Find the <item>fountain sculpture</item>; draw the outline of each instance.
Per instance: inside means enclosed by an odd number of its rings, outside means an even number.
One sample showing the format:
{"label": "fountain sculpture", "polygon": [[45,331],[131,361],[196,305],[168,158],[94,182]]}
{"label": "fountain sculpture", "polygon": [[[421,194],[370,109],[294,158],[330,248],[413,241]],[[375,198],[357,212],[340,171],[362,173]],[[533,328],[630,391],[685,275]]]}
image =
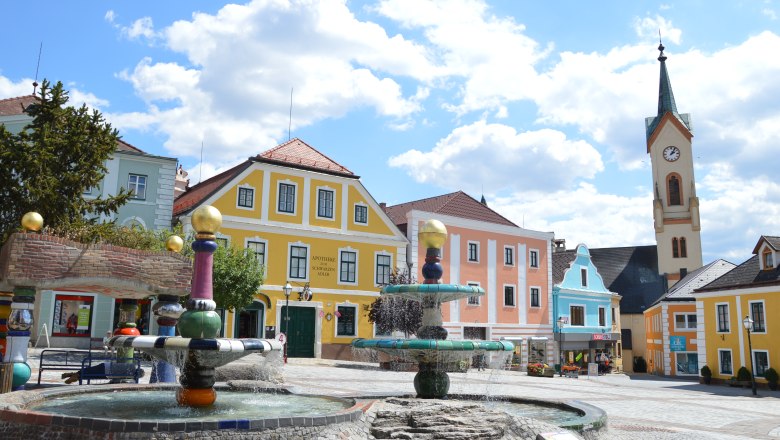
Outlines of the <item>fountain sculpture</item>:
{"label": "fountain sculpture", "polygon": [[215,233],[222,224],[222,214],[214,207],[206,205],[197,209],[193,214],[191,222],[196,232],[196,239],[192,245],[195,256],[191,295],[185,311],[179,318],[177,326],[181,337],[161,336],[115,336],[109,340],[109,345],[114,348],[137,349],[166,362],[174,364],[183,363],[180,380],[181,386],[176,395],[177,401],[180,405],[195,407],[211,406],[216,400],[214,372],[216,367],[221,366],[252,353],[267,353],[274,350],[279,351],[283,348],[279,341],[260,339],[229,339],[216,337],[222,325],[220,316],[215,312],[216,304],[213,300],[212,281],[213,253],[217,248]]}
{"label": "fountain sculpture", "polygon": [[441,248],[447,237],[446,227],[439,221],[431,219],[427,221],[421,228],[418,236],[421,243],[427,247],[425,262],[422,268],[424,284],[405,284],[384,286],[380,295],[395,296],[421,301],[422,310],[422,325],[417,332],[418,339],[357,339],[352,342],[352,347],[377,350],[396,357],[417,362],[419,370],[414,379],[414,386],[419,398],[441,398],[447,395],[449,388],[449,377],[447,373],[461,370],[461,362],[470,362],[472,355],[482,355],[490,351],[511,352],[514,347],[511,342],[498,341],[447,340],[447,330],[442,326],[443,322],[441,308],[441,303],[484,294],[484,289],[474,286],[465,286],[450,284],[441,284],[440,280],[443,274],[441,263]]}

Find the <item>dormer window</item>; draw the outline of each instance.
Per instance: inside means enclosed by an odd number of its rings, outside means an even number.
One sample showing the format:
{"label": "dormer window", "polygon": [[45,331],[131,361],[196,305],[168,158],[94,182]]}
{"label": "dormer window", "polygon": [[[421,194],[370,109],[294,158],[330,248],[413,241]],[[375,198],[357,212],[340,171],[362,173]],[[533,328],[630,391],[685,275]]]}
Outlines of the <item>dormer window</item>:
{"label": "dormer window", "polygon": [[771,251],[767,250],[763,255],[763,259],[764,269],[767,270],[774,268],[774,261],[773,254]]}

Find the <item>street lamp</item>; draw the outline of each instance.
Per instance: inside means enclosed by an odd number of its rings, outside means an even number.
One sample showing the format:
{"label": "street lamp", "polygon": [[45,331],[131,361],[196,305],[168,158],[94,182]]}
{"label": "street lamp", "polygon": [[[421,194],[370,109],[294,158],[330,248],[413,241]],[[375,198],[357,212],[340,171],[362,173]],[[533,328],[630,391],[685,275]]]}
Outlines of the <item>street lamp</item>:
{"label": "street lamp", "polygon": [[562,330],[565,320],[562,316],[557,319],[559,338],[559,377],[562,377],[563,373],[563,359],[562,352],[563,334]]}
{"label": "street lamp", "polygon": [[289,342],[288,329],[289,331],[289,299],[292,289],[292,287],[288,281],[283,288],[283,291],[286,299],[285,316],[285,324],[283,334],[285,335],[284,352],[283,351],[284,364],[287,364],[288,357],[287,353],[287,346]]}
{"label": "street lamp", "polygon": [[743,325],[747,332],[749,345],[749,353],[751,368],[751,377],[752,393],[754,396],[758,394],[757,393],[755,378],[755,371],[753,361],[752,350],[751,335],[751,331],[754,321],[747,315],[743,320]]}

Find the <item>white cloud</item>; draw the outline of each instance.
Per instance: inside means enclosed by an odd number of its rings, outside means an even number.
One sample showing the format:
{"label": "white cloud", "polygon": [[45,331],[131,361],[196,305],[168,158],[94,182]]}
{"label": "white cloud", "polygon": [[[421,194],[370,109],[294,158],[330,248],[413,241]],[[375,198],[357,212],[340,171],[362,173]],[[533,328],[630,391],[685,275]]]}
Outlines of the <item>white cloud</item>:
{"label": "white cloud", "polygon": [[567,188],[578,178],[591,178],[604,167],[598,151],[586,142],[567,139],[564,133],[548,129],[518,133],[513,127],[501,124],[487,124],[484,120],[457,128],[430,151],[411,150],[389,159],[388,165],[405,169],[410,176],[419,182],[429,183],[453,190],[460,189],[477,193],[483,187],[494,193],[515,192],[534,190],[548,190],[553,191]]}
{"label": "white cloud", "polygon": [[33,89],[32,84],[34,80],[31,78],[23,78],[17,82],[15,82],[4,76],[0,75],[0,99],[3,99],[28,95],[32,95]]}
{"label": "white cloud", "polygon": [[670,43],[677,45],[681,44],[682,30],[673,26],[671,21],[657,14],[655,17],[650,17],[636,18],[634,22],[634,29],[637,35],[643,40],[656,41],[660,38],[663,42]]}
{"label": "white cloud", "polygon": [[150,17],[144,17],[134,21],[131,25],[123,29],[123,34],[127,36],[130,40],[138,39],[142,37],[146,39],[151,40],[157,37],[157,35],[154,30],[153,22]]}
{"label": "white cloud", "polygon": [[775,10],[769,8],[766,8],[762,9],[761,14],[765,16],[771,20],[777,20],[777,14]]}

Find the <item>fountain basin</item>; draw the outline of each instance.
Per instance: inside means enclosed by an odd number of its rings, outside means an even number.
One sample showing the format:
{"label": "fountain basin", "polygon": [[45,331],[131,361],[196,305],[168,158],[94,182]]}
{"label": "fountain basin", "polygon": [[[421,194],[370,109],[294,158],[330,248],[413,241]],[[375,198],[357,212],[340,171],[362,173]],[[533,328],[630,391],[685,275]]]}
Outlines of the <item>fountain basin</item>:
{"label": "fountain basin", "polygon": [[412,339],[357,339],[352,342],[353,348],[364,349],[371,349],[382,352],[405,361],[438,365],[443,371],[454,372],[463,370],[459,364],[463,361],[470,361],[472,356],[484,354],[488,352],[500,352],[511,353],[514,349],[514,345],[507,341],[452,340]]}
{"label": "fountain basin", "polygon": [[[290,435],[294,432],[315,434],[328,425],[358,421],[370,402],[321,396],[300,395],[284,390],[273,389],[275,393],[256,393],[258,402],[266,401],[266,405],[242,414],[231,412],[228,407],[221,415],[208,415],[208,409],[183,408],[168,404],[172,400],[158,395],[169,393],[173,396],[178,386],[171,385],[103,385],[84,387],[62,387],[18,393],[10,393],[0,396],[0,431],[12,438],[105,438],[108,432],[115,438],[138,438],[140,433],[168,438],[174,433],[185,438],[185,432],[201,437],[204,432],[214,431],[213,437],[224,436],[227,431],[234,430],[238,434],[256,431],[264,431]],[[105,399],[112,400],[111,405],[119,408],[139,401],[143,405],[157,405],[152,401],[157,400],[162,407],[172,408],[165,414],[147,418],[132,417],[133,408],[124,408],[114,416],[105,412]],[[80,406],[79,401],[97,405],[99,417],[87,415],[77,408],[70,414],[47,412],[54,409],[58,400],[64,405]],[[220,399],[234,392],[226,387],[218,387]],[[247,391],[240,391],[237,397],[246,399]],[[271,406],[276,406],[272,413]]]}
{"label": "fountain basin", "polygon": [[426,299],[434,299],[439,303],[453,301],[465,298],[471,296],[483,296],[485,292],[483,288],[477,286],[448,284],[399,284],[384,286],[381,291],[382,295],[393,296],[419,301]]}

